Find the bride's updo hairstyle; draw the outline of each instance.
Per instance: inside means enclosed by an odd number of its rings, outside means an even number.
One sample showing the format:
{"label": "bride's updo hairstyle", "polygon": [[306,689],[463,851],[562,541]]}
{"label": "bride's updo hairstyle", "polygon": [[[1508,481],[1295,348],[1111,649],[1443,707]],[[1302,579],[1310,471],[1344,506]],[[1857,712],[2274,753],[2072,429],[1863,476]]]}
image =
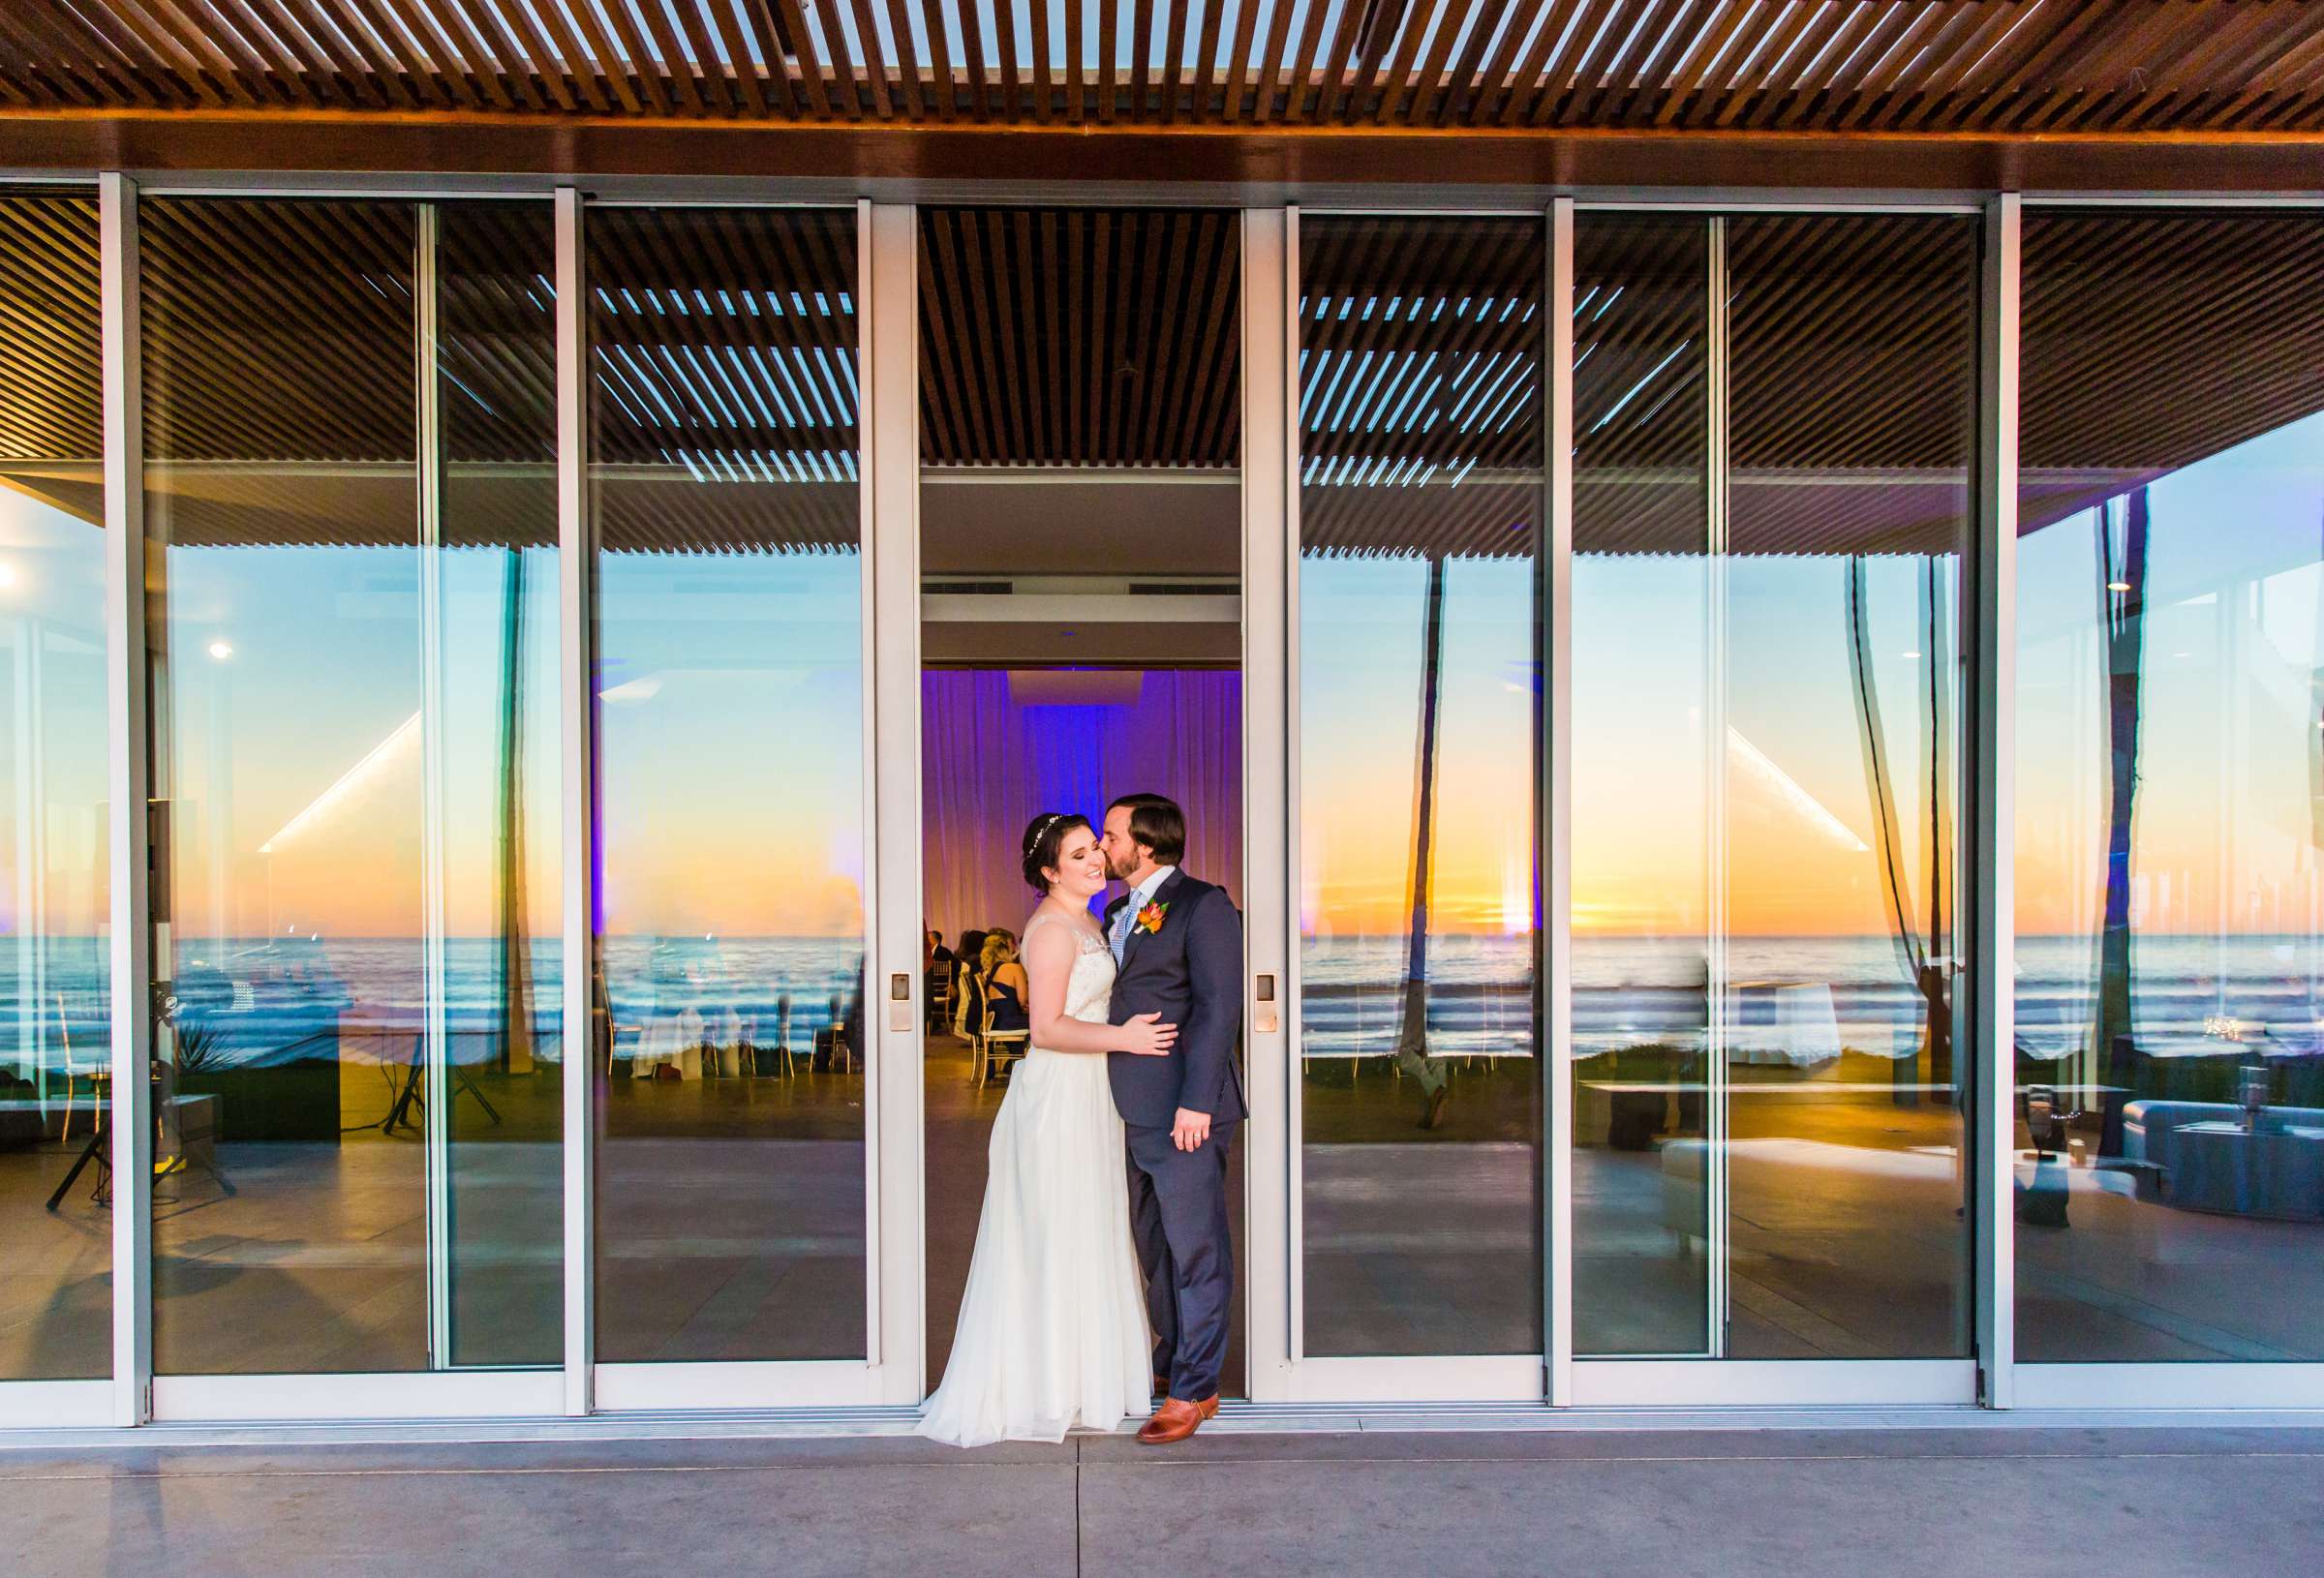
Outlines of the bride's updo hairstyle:
{"label": "bride's updo hairstyle", "polygon": [[1057,865],[1062,842],[1075,828],[1092,828],[1085,816],[1059,812],[1036,816],[1026,827],[1023,841],[1023,875],[1033,891],[1046,896],[1052,885],[1046,872]]}

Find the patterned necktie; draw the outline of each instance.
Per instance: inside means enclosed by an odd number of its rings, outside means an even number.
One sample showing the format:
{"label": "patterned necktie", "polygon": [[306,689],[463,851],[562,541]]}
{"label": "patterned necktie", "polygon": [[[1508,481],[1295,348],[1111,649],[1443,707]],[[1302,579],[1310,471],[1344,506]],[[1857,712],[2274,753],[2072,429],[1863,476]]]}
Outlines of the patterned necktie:
{"label": "patterned necktie", "polygon": [[1116,915],[1109,938],[1111,950],[1118,966],[1124,962],[1127,937],[1138,908],[1136,894],[1132,892]]}

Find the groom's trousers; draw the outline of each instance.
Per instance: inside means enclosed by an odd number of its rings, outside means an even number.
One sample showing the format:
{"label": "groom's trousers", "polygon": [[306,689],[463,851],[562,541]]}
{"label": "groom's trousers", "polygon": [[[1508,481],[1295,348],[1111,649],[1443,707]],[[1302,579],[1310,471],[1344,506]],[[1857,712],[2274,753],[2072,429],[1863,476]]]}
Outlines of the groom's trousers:
{"label": "groom's trousers", "polygon": [[1174,1398],[1197,1402],[1217,1394],[1227,1343],[1233,1295],[1234,1262],[1226,1185],[1229,1149],[1237,1125],[1215,1125],[1203,1147],[1188,1153],[1175,1147],[1170,1127],[1127,1125],[1128,1170],[1133,1232],[1146,1281],[1148,1316],[1155,1339],[1153,1365]]}

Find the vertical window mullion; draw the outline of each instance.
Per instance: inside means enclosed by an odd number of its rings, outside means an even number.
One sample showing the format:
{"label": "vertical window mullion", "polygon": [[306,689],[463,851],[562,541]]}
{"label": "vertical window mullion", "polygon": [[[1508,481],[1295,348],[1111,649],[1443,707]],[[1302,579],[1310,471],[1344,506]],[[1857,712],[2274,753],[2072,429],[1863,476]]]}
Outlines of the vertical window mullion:
{"label": "vertical window mullion", "polygon": [[103,470],[105,514],[109,924],[111,1160],[113,1180],[113,1422],[134,1427],[151,1417],[151,1100],[148,1077],[152,1034],[146,637],[137,185],[118,171],[100,176]]}
{"label": "vertical window mullion", "polygon": [[1726,218],[1708,219],[1706,411],[1706,635],[1707,939],[1706,1046],[1704,1050],[1708,1249],[1706,1353],[1714,1359],[1728,1353],[1729,1223],[1728,1043],[1729,1039],[1728,698],[1729,674],[1728,583],[1729,478],[1729,298]]}
{"label": "vertical window mullion", "polygon": [[597,1039],[592,1014],[595,965],[593,726],[591,571],[595,560],[587,479],[588,307],[582,276],[583,205],[578,190],[560,187],[555,196],[556,322],[560,623],[560,736],[563,1124],[565,1406],[567,1414],[584,1415],[594,1409],[593,1195],[595,1136],[592,1108]]}
{"label": "vertical window mullion", "polygon": [[1973,711],[1971,837],[1960,842],[1957,856],[1969,902],[1973,1088],[1979,1092],[1971,1151],[1975,1160],[1976,1349],[1986,1407],[2014,1407],[2014,780],[2021,198],[2007,192],[1990,198],[1986,207],[1979,324],[1980,349],[1972,594],[1964,600],[1972,637],[1963,644],[1972,664],[1965,690]]}
{"label": "vertical window mullion", "polygon": [[1573,1403],[1573,1202],[1574,1092],[1572,851],[1573,737],[1574,373],[1575,202],[1560,197],[1547,213],[1548,274],[1544,300],[1546,378],[1544,543],[1540,559],[1544,685],[1536,732],[1543,744],[1537,796],[1546,955],[1536,974],[1544,996],[1536,1015],[1545,1033],[1546,1130],[1544,1138],[1544,1320],[1546,1336],[1546,1397],[1553,1407]]}

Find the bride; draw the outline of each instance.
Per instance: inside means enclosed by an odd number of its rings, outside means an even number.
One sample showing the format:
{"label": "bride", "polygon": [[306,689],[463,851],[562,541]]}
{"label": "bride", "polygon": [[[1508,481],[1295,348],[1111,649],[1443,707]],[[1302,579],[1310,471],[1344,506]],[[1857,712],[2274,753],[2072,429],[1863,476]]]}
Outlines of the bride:
{"label": "bride", "polygon": [[1118,1026],[1106,1022],[1116,964],[1087,903],[1107,883],[1106,859],[1087,820],[1056,812],[1033,819],[1023,841],[1024,878],[1044,898],[1024,927],[1020,953],[1029,978],[1030,1050],[1010,1080],[991,1136],[989,1177],[950,1363],[918,1426],[921,1435],[965,1447],[1004,1440],[1060,1441],[1071,1428],[1110,1431],[1150,1403],[1150,1346],[1131,1234],[1123,1127],[1108,1080],[1106,1052],[1167,1055],[1177,1031],[1148,1013]]}

